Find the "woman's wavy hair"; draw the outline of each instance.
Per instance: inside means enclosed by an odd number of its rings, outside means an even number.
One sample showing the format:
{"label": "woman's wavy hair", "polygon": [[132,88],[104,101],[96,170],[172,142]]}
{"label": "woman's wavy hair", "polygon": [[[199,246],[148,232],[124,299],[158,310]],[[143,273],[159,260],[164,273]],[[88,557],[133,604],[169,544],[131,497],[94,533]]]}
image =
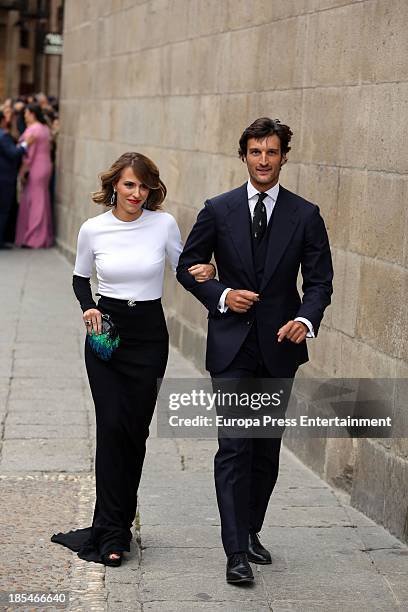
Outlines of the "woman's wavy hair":
{"label": "woman's wavy hair", "polygon": [[153,211],[159,209],[167,194],[167,188],[161,180],[159,174],[159,170],[152,160],[142,154],[135,152],[126,152],[119,157],[111,166],[109,169],[100,174],[101,189],[91,194],[92,200],[96,203],[111,207],[115,205],[111,201],[115,186],[119,180],[124,169],[128,167],[132,168],[135,175],[149,190],[149,195],[143,207]]}

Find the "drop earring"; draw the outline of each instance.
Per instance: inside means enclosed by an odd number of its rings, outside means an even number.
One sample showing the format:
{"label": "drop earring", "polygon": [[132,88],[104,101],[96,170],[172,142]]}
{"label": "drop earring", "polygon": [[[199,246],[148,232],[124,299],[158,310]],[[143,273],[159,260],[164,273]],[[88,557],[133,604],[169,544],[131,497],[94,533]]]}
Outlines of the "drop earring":
{"label": "drop earring", "polygon": [[115,189],[114,189],[110,200],[110,204],[111,206],[115,206],[116,205],[117,193]]}

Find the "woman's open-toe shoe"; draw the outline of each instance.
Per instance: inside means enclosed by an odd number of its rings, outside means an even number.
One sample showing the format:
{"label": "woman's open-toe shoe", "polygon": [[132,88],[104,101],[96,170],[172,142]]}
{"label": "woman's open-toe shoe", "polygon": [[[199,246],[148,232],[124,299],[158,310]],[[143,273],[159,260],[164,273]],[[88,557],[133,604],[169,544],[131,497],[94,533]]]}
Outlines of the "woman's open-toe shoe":
{"label": "woman's open-toe shoe", "polygon": [[[122,552],[118,552],[112,551],[113,552],[106,553],[102,555],[102,560],[105,566],[117,567],[121,565],[123,553]],[[112,555],[119,555],[116,557],[112,557]]]}

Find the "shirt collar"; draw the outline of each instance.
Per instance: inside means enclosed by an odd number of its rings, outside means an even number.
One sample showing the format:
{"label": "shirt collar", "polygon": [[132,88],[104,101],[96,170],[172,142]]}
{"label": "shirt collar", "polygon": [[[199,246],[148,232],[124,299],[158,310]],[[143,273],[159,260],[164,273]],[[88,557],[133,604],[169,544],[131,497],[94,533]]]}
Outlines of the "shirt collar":
{"label": "shirt collar", "polygon": [[[267,193],[269,197],[270,197],[275,203],[278,196],[279,190],[279,182],[264,193]],[[259,192],[252,184],[250,180],[251,179],[248,179],[247,186],[248,200],[255,196],[259,194]]]}

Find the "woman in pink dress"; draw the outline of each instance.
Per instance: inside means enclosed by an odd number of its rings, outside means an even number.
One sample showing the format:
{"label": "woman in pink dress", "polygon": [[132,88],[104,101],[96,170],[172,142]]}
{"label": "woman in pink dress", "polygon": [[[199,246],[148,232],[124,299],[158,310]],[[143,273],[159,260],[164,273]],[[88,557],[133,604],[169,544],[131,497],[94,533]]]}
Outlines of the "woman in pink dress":
{"label": "woman in pink dress", "polygon": [[53,245],[53,237],[52,218],[49,189],[49,184],[52,168],[50,153],[50,130],[46,124],[40,107],[36,104],[29,104],[26,108],[24,115],[27,127],[19,140],[23,140],[30,136],[34,138],[24,159],[20,174],[27,177],[21,194],[16,229],[16,246],[24,246],[34,248],[47,248]]}

